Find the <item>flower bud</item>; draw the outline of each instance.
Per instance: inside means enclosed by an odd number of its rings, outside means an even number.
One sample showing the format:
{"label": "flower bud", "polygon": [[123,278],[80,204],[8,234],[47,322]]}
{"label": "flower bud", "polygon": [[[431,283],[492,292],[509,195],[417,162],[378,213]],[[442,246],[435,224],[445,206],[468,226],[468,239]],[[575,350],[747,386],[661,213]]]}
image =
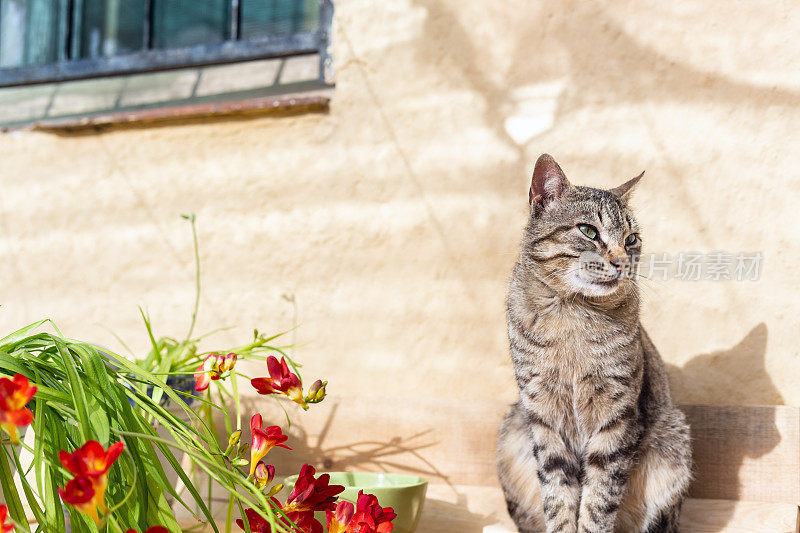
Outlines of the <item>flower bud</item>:
{"label": "flower bud", "polygon": [[284,488],[284,484],[277,484],[270,488],[266,495],[267,498],[271,498],[276,495]]}
{"label": "flower bud", "polygon": [[235,430],[230,436],[228,442],[228,446],[225,451],[226,456],[230,455],[236,448],[239,443],[241,436],[242,430]]}
{"label": "flower bud", "polygon": [[271,465],[266,465],[262,462],[259,462],[256,467],[254,473],[254,481],[256,486],[260,489],[262,489],[269,485],[273,479],[275,474],[275,468]]}
{"label": "flower bud", "polygon": [[310,388],[306,399],[307,403],[319,403],[325,398],[326,394],[326,389],[327,381],[317,380],[312,384]]}

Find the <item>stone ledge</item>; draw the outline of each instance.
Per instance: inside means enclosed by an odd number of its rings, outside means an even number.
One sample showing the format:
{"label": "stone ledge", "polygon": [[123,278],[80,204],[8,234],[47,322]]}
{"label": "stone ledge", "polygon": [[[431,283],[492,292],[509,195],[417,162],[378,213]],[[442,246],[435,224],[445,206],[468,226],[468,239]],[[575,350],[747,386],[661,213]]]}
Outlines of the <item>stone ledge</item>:
{"label": "stone ledge", "polygon": [[127,75],[111,76],[44,84],[0,88],[0,131],[37,129],[58,131],[92,128],[123,124],[139,126],[156,122],[259,113],[294,113],[325,110],[333,87],[319,82],[319,57],[315,53],[295,56]]}

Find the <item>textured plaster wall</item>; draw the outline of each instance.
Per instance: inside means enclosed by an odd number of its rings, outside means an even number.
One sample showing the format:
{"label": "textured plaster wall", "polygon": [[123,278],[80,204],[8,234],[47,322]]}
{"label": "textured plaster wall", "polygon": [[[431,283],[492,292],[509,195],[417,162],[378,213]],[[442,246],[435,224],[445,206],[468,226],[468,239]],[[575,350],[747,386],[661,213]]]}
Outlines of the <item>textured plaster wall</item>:
{"label": "textured plaster wall", "polygon": [[574,182],[611,187],[647,169],[636,203],[649,251],[762,251],[764,273],[758,282],[654,281],[646,285],[644,322],[669,365],[678,402],[800,405],[798,262],[800,137],[799,8],[795,2],[671,2],[485,1],[425,0],[378,2],[340,0],[337,4],[335,43],[337,86],[330,114],[224,121],[66,136],[30,132],[0,135],[0,329],[7,331],[43,317],[54,318],[66,334],[119,348],[111,330],[140,352],[148,346],[136,305],[147,308],[160,334],[182,335],[188,326],[193,295],[191,237],[180,213],[198,213],[204,284],[199,331],[235,324],[205,346],[240,345],[254,328],[276,331],[301,323],[294,336],[307,373],[328,378],[331,392],[370,395],[515,398],[515,387],[506,347],[503,305],[505,286],[527,210],[527,188],[533,160],[544,150],[555,155]]}

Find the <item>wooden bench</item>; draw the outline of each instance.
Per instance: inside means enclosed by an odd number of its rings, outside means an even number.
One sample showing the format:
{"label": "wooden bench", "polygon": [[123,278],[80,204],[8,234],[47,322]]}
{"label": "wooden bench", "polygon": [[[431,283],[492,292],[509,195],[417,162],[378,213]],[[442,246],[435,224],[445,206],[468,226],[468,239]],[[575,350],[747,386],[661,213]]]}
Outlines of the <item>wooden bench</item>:
{"label": "wooden bench", "polygon": [[[289,441],[295,452],[275,449],[269,454],[279,473],[297,472],[304,461],[324,470],[360,470],[414,473],[429,478],[430,485],[419,533],[446,533],[515,532],[507,513],[495,472],[494,459],[496,433],[507,407],[503,402],[408,398],[332,398],[306,412],[294,415]],[[749,407],[682,405],[691,423],[696,476],[683,511],[681,530],[688,532],[794,532],[797,525],[797,503],[800,499],[800,408],[779,406]],[[261,412],[279,424],[286,418],[281,410],[262,400],[247,405],[244,412]]]}

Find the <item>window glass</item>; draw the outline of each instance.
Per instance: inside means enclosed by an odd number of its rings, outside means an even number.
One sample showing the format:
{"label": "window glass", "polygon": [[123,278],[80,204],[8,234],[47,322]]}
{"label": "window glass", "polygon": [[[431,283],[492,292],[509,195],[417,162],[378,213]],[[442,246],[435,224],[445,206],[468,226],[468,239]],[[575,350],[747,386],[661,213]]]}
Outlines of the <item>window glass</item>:
{"label": "window glass", "polygon": [[144,0],[83,0],[83,18],[78,22],[80,38],[79,49],[74,53],[74,57],[85,58],[96,58],[127,54],[136,52],[142,49],[143,45],[144,21]]}
{"label": "window glass", "polygon": [[216,44],[225,40],[230,0],[155,0],[154,48],[177,48],[203,44]]}
{"label": "window glass", "polygon": [[317,28],[320,8],[319,0],[241,0],[242,38],[247,39],[262,38],[275,35],[286,34],[301,31],[312,31]]}
{"label": "window glass", "polygon": [[[328,49],[331,4],[329,0],[0,0],[0,88],[27,84],[44,83],[229,62],[307,54]],[[321,19],[321,6],[325,6],[325,20]],[[204,50],[185,50],[204,45]]]}
{"label": "window glass", "polygon": [[0,0],[0,67],[13,67],[46,64],[58,60],[59,19],[61,12],[60,0]]}

